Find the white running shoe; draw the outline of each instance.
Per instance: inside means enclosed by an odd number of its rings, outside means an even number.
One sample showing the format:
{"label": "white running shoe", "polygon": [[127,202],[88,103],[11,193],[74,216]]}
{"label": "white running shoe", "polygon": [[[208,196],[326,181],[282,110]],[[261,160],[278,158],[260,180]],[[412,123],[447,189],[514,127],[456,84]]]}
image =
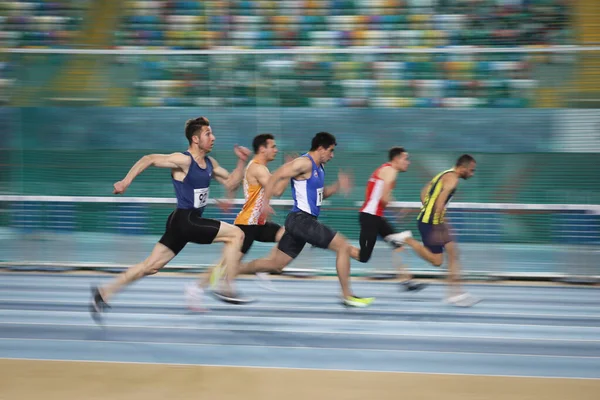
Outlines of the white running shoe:
{"label": "white running shoe", "polygon": [[185,298],[187,307],[191,310],[196,311],[206,311],[206,309],[203,305],[204,290],[195,283],[190,283],[185,286],[184,291]]}
{"label": "white running shoe", "polygon": [[389,235],[384,238],[384,240],[396,246],[401,246],[405,243],[405,239],[412,238],[412,232],[407,230],[402,232]]}
{"label": "white running shoe", "polygon": [[445,303],[453,306],[460,307],[471,307],[480,302],[481,300],[480,298],[473,296],[466,292],[459,295],[452,296],[445,299]]}

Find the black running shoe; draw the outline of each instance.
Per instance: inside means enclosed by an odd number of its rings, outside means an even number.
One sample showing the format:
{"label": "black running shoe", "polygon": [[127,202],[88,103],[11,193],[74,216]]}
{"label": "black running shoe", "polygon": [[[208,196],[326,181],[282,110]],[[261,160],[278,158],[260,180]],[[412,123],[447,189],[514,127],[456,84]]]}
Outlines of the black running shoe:
{"label": "black running shoe", "polygon": [[102,297],[98,288],[95,286],[91,288],[92,301],[89,307],[91,316],[94,320],[98,324],[102,323],[102,318],[101,314],[107,310],[111,307],[106,303]]}
{"label": "black running shoe", "polygon": [[416,282],[412,280],[408,280],[401,283],[401,285],[404,289],[406,291],[411,291],[416,292],[421,290],[428,286],[428,284],[420,282]]}

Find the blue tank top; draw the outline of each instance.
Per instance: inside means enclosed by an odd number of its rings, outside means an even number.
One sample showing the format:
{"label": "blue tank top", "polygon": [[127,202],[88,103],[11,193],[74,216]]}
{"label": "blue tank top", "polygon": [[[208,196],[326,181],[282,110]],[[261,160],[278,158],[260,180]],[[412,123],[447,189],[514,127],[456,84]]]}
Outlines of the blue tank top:
{"label": "blue tank top", "polygon": [[191,163],[188,172],[183,181],[172,179],[177,200],[177,208],[182,209],[198,209],[201,215],[208,202],[209,196],[209,187],[213,172],[213,165],[208,156],[205,157],[206,166],[205,170],[201,168],[190,153],[187,151],[183,153],[191,157]]}
{"label": "blue tank top", "polygon": [[323,198],[324,178],[324,170],[322,166],[318,166],[309,154],[304,154],[303,157],[308,157],[312,163],[312,169],[310,178],[306,180],[297,180],[292,177],[291,182],[292,196],[294,201],[294,205],[291,211],[294,212],[302,211],[318,217]]}

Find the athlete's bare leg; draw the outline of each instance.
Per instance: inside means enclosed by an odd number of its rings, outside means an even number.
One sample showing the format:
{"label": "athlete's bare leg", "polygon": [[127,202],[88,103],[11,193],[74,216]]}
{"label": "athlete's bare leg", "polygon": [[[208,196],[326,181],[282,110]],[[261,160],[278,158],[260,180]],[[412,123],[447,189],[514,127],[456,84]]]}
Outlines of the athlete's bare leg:
{"label": "athlete's bare leg", "polygon": [[350,257],[353,252],[352,247],[343,235],[336,233],[328,248],[336,252],[336,269],[343,296],[345,298],[353,296],[353,294],[350,285]]}
{"label": "athlete's bare leg", "polygon": [[224,268],[224,261],[225,259],[223,255],[222,255],[218,261],[212,266],[211,267],[207,268],[207,270],[199,276],[197,283],[199,287],[204,289],[208,287],[211,283],[211,277],[216,268]]}
{"label": "athlete's bare leg", "polygon": [[[265,272],[269,272],[278,273],[282,272],[283,268],[289,264],[293,259],[289,256],[278,249],[277,243],[271,250],[267,256],[259,259],[256,259],[248,263],[240,263],[240,267],[237,271],[237,274],[255,274]],[[285,232],[284,228],[280,228],[277,233],[275,239],[278,244]]]}
{"label": "athlete's bare leg", "polygon": [[448,298],[458,295],[462,293],[460,282],[461,269],[460,267],[458,249],[455,242],[450,242],[444,246],[446,251],[448,255],[448,274],[447,278],[448,284]]}
{"label": "athlete's bare leg", "polygon": [[222,256],[222,263],[225,268],[224,276],[226,281],[226,286],[231,290],[233,279],[237,273],[242,256],[241,248],[244,240],[244,234],[242,230],[236,226],[225,222],[221,222],[219,231],[213,242],[219,242],[224,243],[224,246]]}
{"label": "athlete's bare leg", "polygon": [[239,271],[240,274],[253,274],[261,272],[268,272],[279,273],[294,259],[277,248],[279,247],[276,244],[267,257],[256,259],[248,263],[241,264]]}
{"label": "athlete's bare leg", "polygon": [[[257,270],[247,268],[248,263],[244,264],[240,263],[240,267],[237,271],[236,275],[255,274],[266,274],[269,272],[281,272],[282,267],[278,264],[285,263],[285,261],[278,261],[274,267],[272,260],[275,259],[278,249],[275,245],[271,250],[268,256],[260,260],[270,260],[264,263],[270,265],[267,269],[261,268]],[[224,257],[221,257],[213,266],[208,268],[205,272],[201,274],[198,280],[198,286],[204,289],[213,283],[211,279],[216,268],[224,268],[225,262]],[[220,273],[219,275],[215,278],[220,279]],[[233,271],[229,271],[230,275]],[[260,279],[267,279],[266,277]]]}
{"label": "athlete's bare leg", "polygon": [[[402,285],[405,290],[412,291],[417,291],[421,290],[427,286],[427,283],[417,282],[413,281],[413,276],[409,269],[405,267],[402,261],[397,254],[405,250],[405,246],[400,246],[393,249],[393,255],[397,255],[398,261],[396,264],[397,275],[400,280]],[[350,257],[360,262],[360,249],[351,245]]]}
{"label": "athlete's bare leg", "polygon": [[[270,272],[256,272],[255,274],[259,281],[259,285],[264,288],[271,291],[276,291],[275,287],[272,284],[268,276]],[[282,237],[285,232],[285,228],[281,227],[276,234],[275,238],[275,242],[278,244]],[[278,250],[277,246],[274,246],[271,251],[268,257],[271,258],[275,258],[276,254]]]}
{"label": "athlete's bare leg", "polygon": [[[400,259],[400,263],[397,264],[396,268],[398,272],[398,277],[403,281],[407,281],[412,279],[413,277],[412,273],[405,267]],[[355,260],[360,262],[360,249],[351,245],[350,253],[350,257]],[[398,247],[393,249],[393,253],[398,253],[404,251],[405,247]]]}
{"label": "athlete's bare leg", "polygon": [[[236,296],[236,291],[233,286],[233,281],[237,273],[240,261],[243,255],[241,249],[244,238],[244,233],[240,228],[234,225],[222,222],[219,231],[213,242],[220,242],[225,244],[219,264],[213,268],[224,268],[221,274],[225,279],[224,284],[217,290],[213,293],[219,298],[228,302],[239,303],[250,302]],[[187,285],[185,291],[188,307],[197,310],[203,309],[201,306],[203,294],[203,289],[210,284],[210,278],[211,270],[202,275],[196,283]]]}
{"label": "athlete's bare leg", "polygon": [[443,253],[437,254],[433,253],[422,244],[413,238],[407,238],[404,242],[408,245],[422,258],[430,263],[435,266],[441,266],[443,262]]}
{"label": "athlete's bare leg", "polygon": [[412,273],[409,270],[405,265],[402,260],[399,254],[400,253],[405,250],[405,247],[399,247],[393,250],[393,256],[395,256],[398,262],[396,264],[396,268],[398,273],[398,277],[402,281],[410,281],[413,277]]}
{"label": "athlete's bare leg", "polygon": [[[447,302],[456,306],[463,307],[470,307],[478,303],[481,300],[462,290],[460,283],[461,269],[458,259],[458,249],[454,241],[445,244],[444,247],[448,255],[448,273],[447,277],[448,287],[448,293],[446,297]],[[423,245],[412,238],[409,238],[404,241],[408,245],[424,259],[436,266],[440,266],[443,262],[443,253],[435,254],[430,251]]]}
{"label": "athlete's bare leg", "polygon": [[90,310],[92,318],[99,323],[101,322],[101,314],[105,309],[109,307],[107,303],[113,296],[125,287],[147,275],[151,275],[156,273],[175,257],[174,252],[161,243],[157,243],[149,256],[143,261],[130,267],[125,271],[120,274],[114,280],[108,284],[98,288],[92,286],[92,301],[90,305]]}
{"label": "athlete's bare leg", "polygon": [[172,260],[175,256],[172,250],[161,243],[157,243],[149,256],[143,261],[130,267],[119,275],[113,281],[106,285],[98,288],[103,300],[107,302],[117,293],[121,291],[125,287],[145,276],[155,274]]}

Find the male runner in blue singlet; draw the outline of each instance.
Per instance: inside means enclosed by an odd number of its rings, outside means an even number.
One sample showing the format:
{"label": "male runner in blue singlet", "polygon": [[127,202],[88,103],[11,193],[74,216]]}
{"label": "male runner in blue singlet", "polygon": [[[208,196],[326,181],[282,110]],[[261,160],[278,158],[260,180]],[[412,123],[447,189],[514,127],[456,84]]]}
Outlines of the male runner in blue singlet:
{"label": "male runner in blue singlet", "polygon": [[367,307],[375,299],[355,297],[350,287],[350,255],[352,247],[345,237],[319,222],[318,218],[323,200],[340,191],[347,193],[351,190],[351,183],[348,175],[340,173],[335,184],[325,187],[324,182],[324,165],[333,158],[336,140],[332,133],[320,132],[314,136],[309,152],[285,164],[273,173],[266,185],[263,200],[263,213],[267,215],[272,214],[273,210],[269,204],[270,199],[274,192],[280,192],[280,181],[290,180],[294,205],[285,222],[285,231],[278,245],[278,251],[265,258],[255,260],[247,264],[241,264],[240,273],[279,272],[300,254],[306,243],[320,248],[329,249],[337,253],[336,268],[342,291],[342,302],[348,307]]}

